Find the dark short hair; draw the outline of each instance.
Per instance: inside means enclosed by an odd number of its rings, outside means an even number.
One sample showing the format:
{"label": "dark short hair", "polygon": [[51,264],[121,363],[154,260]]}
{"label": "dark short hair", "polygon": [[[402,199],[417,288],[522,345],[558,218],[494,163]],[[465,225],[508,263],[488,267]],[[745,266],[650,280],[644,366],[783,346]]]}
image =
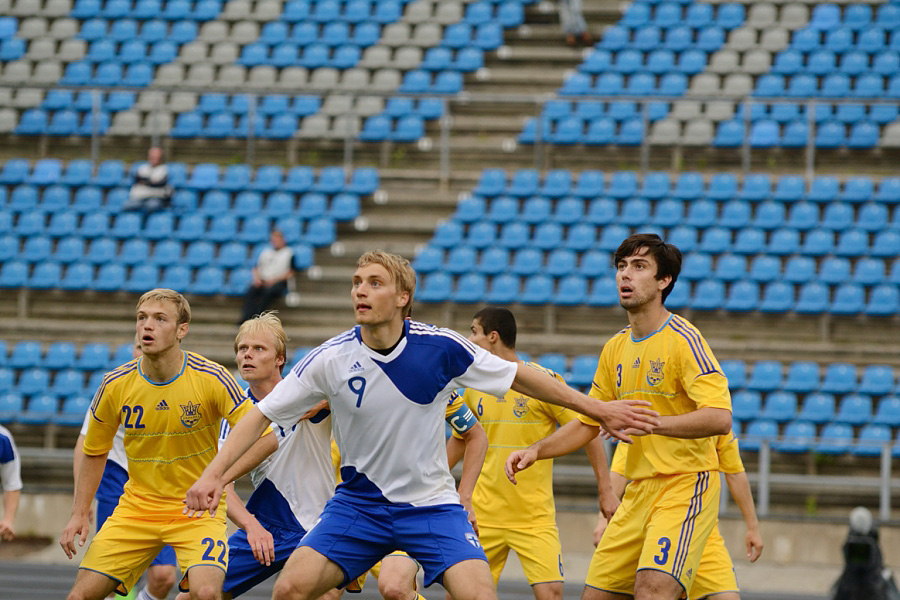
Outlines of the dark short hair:
{"label": "dark short hair", "polygon": [[643,248],[647,248],[647,254],[653,256],[657,264],[656,280],[660,280],[668,276],[672,278],[670,283],[662,292],[662,298],[663,304],[671,292],[680,273],[682,262],[682,253],[677,247],[662,240],[659,235],[650,233],[638,233],[630,236],[623,241],[616,251],[614,257],[614,265],[617,266],[624,258],[635,255]]}
{"label": "dark short hair", "polygon": [[474,319],[478,320],[485,334],[496,331],[498,334],[502,343],[507,347],[511,349],[515,348],[517,332],[517,326],[515,318],[512,312],[506,308],[496,307],[487,307],[480,310],[474,315]]}

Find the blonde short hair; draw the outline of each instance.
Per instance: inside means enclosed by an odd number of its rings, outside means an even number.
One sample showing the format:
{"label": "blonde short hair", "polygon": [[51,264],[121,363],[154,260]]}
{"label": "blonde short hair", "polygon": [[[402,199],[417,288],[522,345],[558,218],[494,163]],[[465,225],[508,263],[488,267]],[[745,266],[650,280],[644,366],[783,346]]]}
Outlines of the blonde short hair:
{"label": "blonde short hair", "polygon": [[403,311],[403,318],[408,317],[412,310],[413,301],[416,289],[416,274],[409,261],[401,256],[379,250],[367,252],[360,256],[357,263],[357,269],[372,264],[379,264],[386,269],[399,292],[408,292],[409,300]]}
{"label": "blonde short hair", "polygon": [[173,303],[176,309],[178,324],[190,323],[191,319],[191,309],[189,303],[183,295],[173,290],[164,288],[156,288],[144,293],[137,302],[136,311],[145,303],[149,301],[167,301]]}
{"label": "blonde short hair", "polygon": [[268,311],[262,313],[243,322],[240,326],[234,342],[234,350],[237,354],[239,342],[244,336],[260,332],[267,332],[271,333],[275,341],[275,347],[276,357],[286,360],[286,349],[288,337],[279,318],[276,311]]}

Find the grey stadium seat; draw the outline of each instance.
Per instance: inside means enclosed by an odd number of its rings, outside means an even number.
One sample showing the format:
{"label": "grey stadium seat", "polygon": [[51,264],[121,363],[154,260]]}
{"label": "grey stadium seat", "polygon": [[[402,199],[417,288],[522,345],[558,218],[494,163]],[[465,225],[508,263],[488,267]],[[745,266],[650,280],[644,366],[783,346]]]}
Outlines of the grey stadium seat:
{"label": "grey stadium seat", "polygon": [[31,78],[32,65],[30,61],[25,60],[8,61],[3,67],[2,73],[0,73],[0,83],[15,85],[26,83]]}
{"label": "grey stadium seat", "polygon": [[168,135],[172,128],[173,124],[172,112],[166,111],[150,112],[145,116],[143,125],[141,129],[141,134],[146,136],[159,135]]}
{"label": "grey stadium seat", "polygon": [[[257,40],[260,32],[259,24],[253,21],[244,20],[236,22],[232,26],[228,40],[240,44],[247,44]],[[224,40],[215,40],[218,41],[226,41]]]}
{"label": "grey stadium seat", "polygon": [[48,26],[47,19],[40,17],[30,17],[21,21],[17,33],[17,37],[28,40],[36,38],[45,37],[48,33]]}
{"label": "grey stadium seat", "polygon": [[283,68],[279,74],[277,84],[274,86],[281,90],[299,90],[306,85],[308,77],[308,73],[305,67],[292,66]]}
{"label": "grey stadium seat", "polygon": [[191,41],[182,46],[176,61],[187,65],[206,62],[209,51],[209,46],[206,42],[200,41]]}
{"label": "grey stadium seat", "polygon": [[57,18],[64,17],[71,13],[74,3],[70,0],[47,0],[41,12],[43,16],[51,18]]}
{"label": "grey stadium seat", "polygon": [[670,116],[677,119],[684,121],[694,118],[699,117],[701,113],[701,102],[694,100],[679,100],[674,102]]}
{"label": "grey stadium seat", "polygon": [[210,53],[210,60],[213,64],[220,65],[228,65],[235,62],[238,58],[239,54],[239,50],[237,44],[230,42],[219,42],[214,45]]}
{"label": "grey stadium seat", "polygon": [[190,91],[179,91],[171,93],[168,103],[168,108],[175,113],[187,112],[192,111],[196,108],[198,100],[198,93]]}
{"label": "grey stadium seat", "polygon": [[413,24],[429,22],[432,18],[432,14],[433,6],[430,0],[416,0],[406,5],[403,20]]}
{"label": "grey stadium seat", "polygon": [[728,49],[724,49],[712,54],[708,64],[707,71],[719,74],[725,74],[732,73],[738,70],[739,58],[737,51]]}
{"label": "grey stadium seat", "polygon": [[402,70],[408,70],[416,68],[422,63],[423,51],[421,48],[413,46],[402,46],[395,50],[392,66]]}
{"label": "grey stadium seat", "polygon": [[301,125],[295,135],[302,138],[310,138],[315,139],[324,137],[328,134],[330,121],[329,117],[319,114],[315,114],[303,118]]}
{"label": "grey stadium seat", "polygon": [[41,0],[14,0],[13,4],[9,12],[10,15],[20,17],[30,17],[41,13]]}
{"label": "grey stadium seat", "polygon": [[752,77],[745,73],[733,73],[725,76],[721,94],[728,97],[743,97],[749,95],[753,89],[753,84]]}
{"label": "grey stadium seat", "polygon": [[282,3],[277,0],[264,0],[257,2],[252,13],[251,12],[250,18],[257,21],[266,22],[275,20],[279,18],[282,12]]}
{"label": "grey stadium seat", "polygon": [[692,146],[706,146],[710,144],[714,135],[714,128],[711,121],[704,119],[695,119],[686,124],[682,138],[682,144]]}
{"label": "grey stadium seat", "polygon": [[48,59],[55,57],[57,44],[53,38],[48,37],[34,39],[28,44],[27,51],[25,56],[30,60],[37,61]]}
{"label": "grey stadium seat", "polygon": [[809,20],[809,8],[803,4],[795,3],[782,5],[778,21],[778,24],[788,29],[794,30],[802,28],[806,26]]}
{"label": "grey stadium seat", "polygon": [[402,78],[400,72],[396,69],[380,69],[373,74],[370,84],[370,89],[385,92],[396,90],[400,86]]}
{"label": "grey stadium seat", "polygon": [[166,93],[160,90],[144,90],[139,93],[135,106],[136,109],[146,112],[152,111],[164,108],[167,102]]}
{"label": "grey stadium seat", "polygon": [[385,103],[384,98],[376,96],[362,96],[357,98],[355,106],[355,112],[359,115],[365,117],[372,116],[381,113],[384,109]]}
{"label": "grey stadium seat", "polygon": [[389,65],[391,58],[391,51],[388,47],[379,45],[369,47],[364,50],[360,61],[359,66],[371,69],[378,69]]}
{"label": "grey stadium seat", "polygon": [[141,132],[140,122],[141,120],[140,113],[134,110],[128,110],[119,112],[113,115],[112,122],[109,131],[109,135],[132,136],[137,135]]}
{"label": "grey stadium seat", "polygon": [[410,38],[410,25],[403,22],[387,24],[382,30],[381,43],[385,45],[395,47],[407,44]]}
{"label": "grey stadium seat", "polygon": [[221,89],[239,88],[244,86],[246,79],[246,66],[233,64],[220,67],[215,79],[214,87]]}
{"label": "grey stadium seat", "polygon": [[251,68],[247,74],[246,87],[256,90],[275,87],[277,75],[276,69],[269,65],[258,65]]}
{"label": "grey stadium seat", "polygon": [[11,9],[12,4],[12,0],[0,0],[0,14],[8,14]]}
{"label": "grey stadium seat", "polygon": [[323,67],[313,70],[309,77],[309,87],[320,92],[332,90],[337,86],[339,79],[339,70],[328,67]]}
{"label": "grey stadium seat", "polygon": [[184,80],[181,84],[184,87],[208,87],[212,85],[215,79],[215,68],[211,65],[207,63],[198,63],[188,67]]}
{"label": "grey stadium seat", "polygon": [[455,23],[461,20],[463,16],[463,11],[461,2],[448,1],[440,1],[435,12],[434,22],[438,23],[442,25],[447,25]]}
{"label": "grey stadium seat", "polygon": [[410,39],[410,44],[422,47],[430,47],[438,45],[442,38],[442,29],[440,25],[433,23],[421,23],[416,25],[413,34]]}
{"label": "grey stadium seat", "polygon": [[772,25],[777,21],[777,10],[774,4],[760,2],[751,4],[747,15],[746,24],[757,29],[763,29]]}
{"label": "grey stadium seat", "polygon": [[14,130],[18,122],[18,117],[16,111],[11,108],[0,108],[0,133],[8,133]]}
{"label": "grey stadium seat", "polygon": [[750,27],[742,26],[731,31],[727,37],[725,47],[731,49],[739,51],[744,51],[757,47],[757,30]]}
{"label": "grey stadium seat", "polygon": [[63,73],[63,67],[61,62],[57,60],[44,60],[37,63],[34,68],[31,79],[34,83],[43,84],[50,84],[58,82]]}
{"label": "grey stadium seat", "polygon": [[176,63],[162,64],[158,69],[157,68],[154,84],[160,87],[169,87],[181,85],[184,79],[185,74],[183,65]]}
{"label": "grey stadium seat", "polygon": [[319,112],[324,115],[334,116],[349,113],[353,108],[353,96],[337,94],[330,94],[325,99]]}
{"label": "grey stadium seat", "polygon": [[329,137],[343,139],[349,135],[353,137],[357,136],[361,130],[361,118],[357,116],[343,115],[335,117],[333,121],[331,129],[329,133]]}
{"label": "grey stadium seat", "polygon": [[678,143],[680,139],[681,129],[681,125],[679,121],[671,119],[663,119],[652,124],[648,140],[650,144],[661,145],[674,145]]}
{"label": "grey stadium seat", "polygon": [[13,89],[8,87],[0,88],[0,107],[9,107],[13,105]]}
{"label": "grey stadium seat", "polygon": [[718,75],[711,73],[701,73],[692,77],[688,92],[688,96],[703,97],[714,97],[719,95],[720,91],[720,80]]}
{"label": "grey stadium seat", "polygon": [[756,49],[744,53],[742,63],[741,70],[752,75],[758,75],[769,72],[771,66],[771,55],[768,50]]}
{"label": "grey stadium seat", "polygon": [[369,70],[359,67],[348,69],[343,71],[339,87],[340,90],[357,91],[366,89],[369,83]]}
{"label": "grey stadium seat", "polygon": [[87,51],[87,44],[86,40],[76,39],[66,39],[61,42],[58,49],[57,54],[62,61],[67,62],[72,62],[83,59]]}
{"label": "grey stadium seat", "polygon": [[228,25],[223,21],[209,21],[200,26],[196,39],[203,42],[212,43],[223,41],[229,39],[228,32]]}
{"label": "grey stadium seat", "polygon": [[44,98],[44,92],[41,90],[33,88],[17,88],[11,105],[17,108],[23,109],[36,107],[40,105]]}
{"label": "grey stadium seat", "polygon": [[715,122],[733,119],[735,110],[733,102],[725,100],[720,101],[711,101],[706,103],[704,114],[706,118]]}
{"label": "grey stadium seat", "polygon": [[884,128],[880,143],[881,147],[890,147],[895,148],[900,147],[900,122],[895,122],[890,124],[889,124]]}
{"label": "grey stadium seat", "polygon": [[247,19],[251,13],[251,4],[250,0],[229,0],[223,4],[223,9],[220,14],[219,18],[226,21],[237,21]]}
{"label": "grey stadium seat", "polygon": [[71,41],[76,41],[71,39],[79,32],[79,22],[71,18],[57,18],[52,23],[48,31],[48,37],[58,40]]}

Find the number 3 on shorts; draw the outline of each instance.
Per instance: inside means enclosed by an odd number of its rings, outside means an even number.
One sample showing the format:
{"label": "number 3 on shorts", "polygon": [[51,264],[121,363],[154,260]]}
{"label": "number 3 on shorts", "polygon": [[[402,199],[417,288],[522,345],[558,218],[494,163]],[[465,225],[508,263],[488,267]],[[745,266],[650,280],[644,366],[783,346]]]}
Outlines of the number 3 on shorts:
{"label": "number 3 on shorts", "polygon": [[[202,560],[207,561],[216,561],[225,566],[225,555],[227,551],[227,546],[225,542],[221,540],[216,541],[213,538],[207,537],[200,542],[206,546],[206,550],[203,555]],[[220,551],[217,558],[213,556],[213,551],[216,546],[220,547]]]}
{"label": "number 3 on shorts", "polygon": [[660,547],[660,552],[658,556],[654,556],[654,560],[657,565],[664,565],[668,562],[668,557],[671,544],[669,537],[662,537],[658,539],[658,544]]}

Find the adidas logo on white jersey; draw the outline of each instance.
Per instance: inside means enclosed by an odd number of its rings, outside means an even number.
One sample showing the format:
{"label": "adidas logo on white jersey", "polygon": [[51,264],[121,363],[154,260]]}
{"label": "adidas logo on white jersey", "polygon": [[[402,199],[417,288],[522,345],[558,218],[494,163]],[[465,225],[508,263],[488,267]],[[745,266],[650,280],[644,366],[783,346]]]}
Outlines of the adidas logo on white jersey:
{"label": "adidas logo on white jersey", "polygon": [[640,366],[640,359],[641,358],[637,357],[634,362],[632,366],[632,368],[639,368]]}
{"label": "adidas logo on white jersey", "polygon": [[156,405],[156,410],[169,410],[169,407],[164,398]]}
{"label": "adidas logo on white jersey", "polygon": [[350,367],[349,372],[352,373],[357,373],[363,371],[364,371],[364,367],[361,365],[359,361],[357,361]]}

